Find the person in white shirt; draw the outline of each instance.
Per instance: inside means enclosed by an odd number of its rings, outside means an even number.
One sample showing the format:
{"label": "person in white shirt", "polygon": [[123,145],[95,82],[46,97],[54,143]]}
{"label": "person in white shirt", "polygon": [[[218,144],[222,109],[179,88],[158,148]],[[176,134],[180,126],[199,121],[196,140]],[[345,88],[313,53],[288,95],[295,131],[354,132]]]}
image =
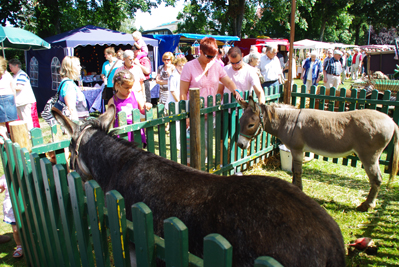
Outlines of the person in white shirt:
{"label": "person in white shirt", "polygon": [[[227,56],[229,57],[230,64],[224,67],[224,69],[229,77],[235,84],[237,88],[236,91],[244,93],[246,91],[250,91],[254,90],[258,98],[260,103],[265,104],[265,97],[264,92],[261,86],[259,78],[254,68],[243,62],[242,57],[242,53],[239,47],[233,47],[229,49]],[[223,84],[219,83],[218,94],[223,94],[223,92],[231,93]]]}
{"label": "person in white shirt", "polygon": [[277,45],[271,45],[266,48],[266,55],[262,56],[258,67],[260,69],[261,73],[263,76],[265,81],[262,85],[262,87],[278,86],[279,84],[279,78],[282,77],[282,71],[279,59],[276,57],[277,51],[278,53]]}
{"label": "person in white shirt", "polygon": [[[168,82],[168,89],[169,93],[167,103],[165,104],[165,108],[168,109],[169,107],[169,103],[171,102],[175,102],[175,114],[179,114],[179,106],[178,102],[180,101],[180,76],[184,66],[187,62],[187,59],[184,57],[178,57],[174,59],[173,64],[175,68],[170,76],[169,75]],[[180,123],[176,123],[176,133],[177,149],[180,150]]]}
{"label": "person in white shirt", "polygon": [[21,62],[17,59],[12,59],[8,62],[11,71],[14,75],[13,79],[14,81],[16,92],[16,100],[17,112],[20,119],[24,121],[27,125],[28,131],[29,131],[33,128],[32,111],[32,105],[37,102],[31,86],[29,77],[21,68]]}

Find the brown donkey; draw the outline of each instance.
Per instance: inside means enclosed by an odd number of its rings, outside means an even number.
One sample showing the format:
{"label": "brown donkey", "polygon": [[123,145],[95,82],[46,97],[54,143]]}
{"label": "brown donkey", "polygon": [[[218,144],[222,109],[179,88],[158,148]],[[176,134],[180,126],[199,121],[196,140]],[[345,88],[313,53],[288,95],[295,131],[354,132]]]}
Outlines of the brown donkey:
{"label": "brown donkey", "polygon": [[371,188],[367,198],[357,209],[361,211],[367,211],[369,207],[374,207],[376,198],[382,181],[381,172],[379,166],[379,157],[392,138],[394,138],[394,150],[392,168],[388,184],[392,181],[398,170],[399,136],[399,129],[395,122],[386,114],[370,109],[358,110],[346,112],[333,112],[310,109],[297,109],[291,106],[275,104],[267,105],[259,105],[250,98],[248,102],[241,101],[240,105],[244,109],[244,113],[240,120],[240,134],[237,145],[242,148],[248,148],[251,139],[263,130],[277,137],[291,150],[292,160],[293,183],[302,189],[302,182],[301,178],[303,157],[303,152],[312,152],[323,156],[335,158],[344,157],[356,153],[361,161],[370,181]]}

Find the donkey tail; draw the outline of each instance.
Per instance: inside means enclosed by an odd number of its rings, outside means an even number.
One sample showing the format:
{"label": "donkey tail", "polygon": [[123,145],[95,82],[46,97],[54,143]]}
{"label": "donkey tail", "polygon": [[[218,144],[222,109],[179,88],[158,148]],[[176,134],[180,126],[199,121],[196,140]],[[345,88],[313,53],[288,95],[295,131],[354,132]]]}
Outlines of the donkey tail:
{"label": "donkey tail", "polygon": [[391,182],[393,182],[396,175],[398,171],[399,152],[399,128],[395,123],[394,140],[393,139],[394,144],[393,157],[391,172],[387,186],[389,189]]}

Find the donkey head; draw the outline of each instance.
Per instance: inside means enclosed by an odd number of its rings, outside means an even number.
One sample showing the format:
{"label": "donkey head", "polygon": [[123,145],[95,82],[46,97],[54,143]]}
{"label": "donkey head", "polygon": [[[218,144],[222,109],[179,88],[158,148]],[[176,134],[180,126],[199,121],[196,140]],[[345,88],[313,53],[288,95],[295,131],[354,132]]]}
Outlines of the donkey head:
{"label": "donkey head", "polygon": [[91,175],[88,169],[86,164],[79,157],[79,148],[85,144],[93,135],[98,130],[106,132],[107,134],[115,119],[116,110],[114,105],[110,105],[105,113],[101,114],[98,119],[90,119],[85,121],[81,124],[77,124],[66,117],[57,109],[53,107],[51,112],[54,117],[58,122],[65,130],[71,138],[69,149],[71,153],[70,164],[70,168],[78,172],[81,176],[83,180],[89,179]]}
{"label": "donkey head", "polygon": [[250,95],[248,102],[242,100],[238,102],[244,111],[243,115],[240,119],[240,134],[238,140],[238,145],[240,148],[247,149],[249,146],[249,141],[260,132],[259,130],[262,126],[261,116],[260,115],[261,111],[259,105],[256,104]]}

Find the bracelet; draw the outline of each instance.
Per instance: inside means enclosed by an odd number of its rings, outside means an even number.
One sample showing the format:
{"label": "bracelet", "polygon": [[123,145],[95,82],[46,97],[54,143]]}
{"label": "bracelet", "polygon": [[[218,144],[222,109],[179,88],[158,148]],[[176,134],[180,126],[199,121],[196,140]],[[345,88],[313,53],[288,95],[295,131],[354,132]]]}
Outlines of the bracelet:
{"label": "bracelet", "polygon": [[240,92],[237,88],[235,91],[239,93],[240,93]]}

